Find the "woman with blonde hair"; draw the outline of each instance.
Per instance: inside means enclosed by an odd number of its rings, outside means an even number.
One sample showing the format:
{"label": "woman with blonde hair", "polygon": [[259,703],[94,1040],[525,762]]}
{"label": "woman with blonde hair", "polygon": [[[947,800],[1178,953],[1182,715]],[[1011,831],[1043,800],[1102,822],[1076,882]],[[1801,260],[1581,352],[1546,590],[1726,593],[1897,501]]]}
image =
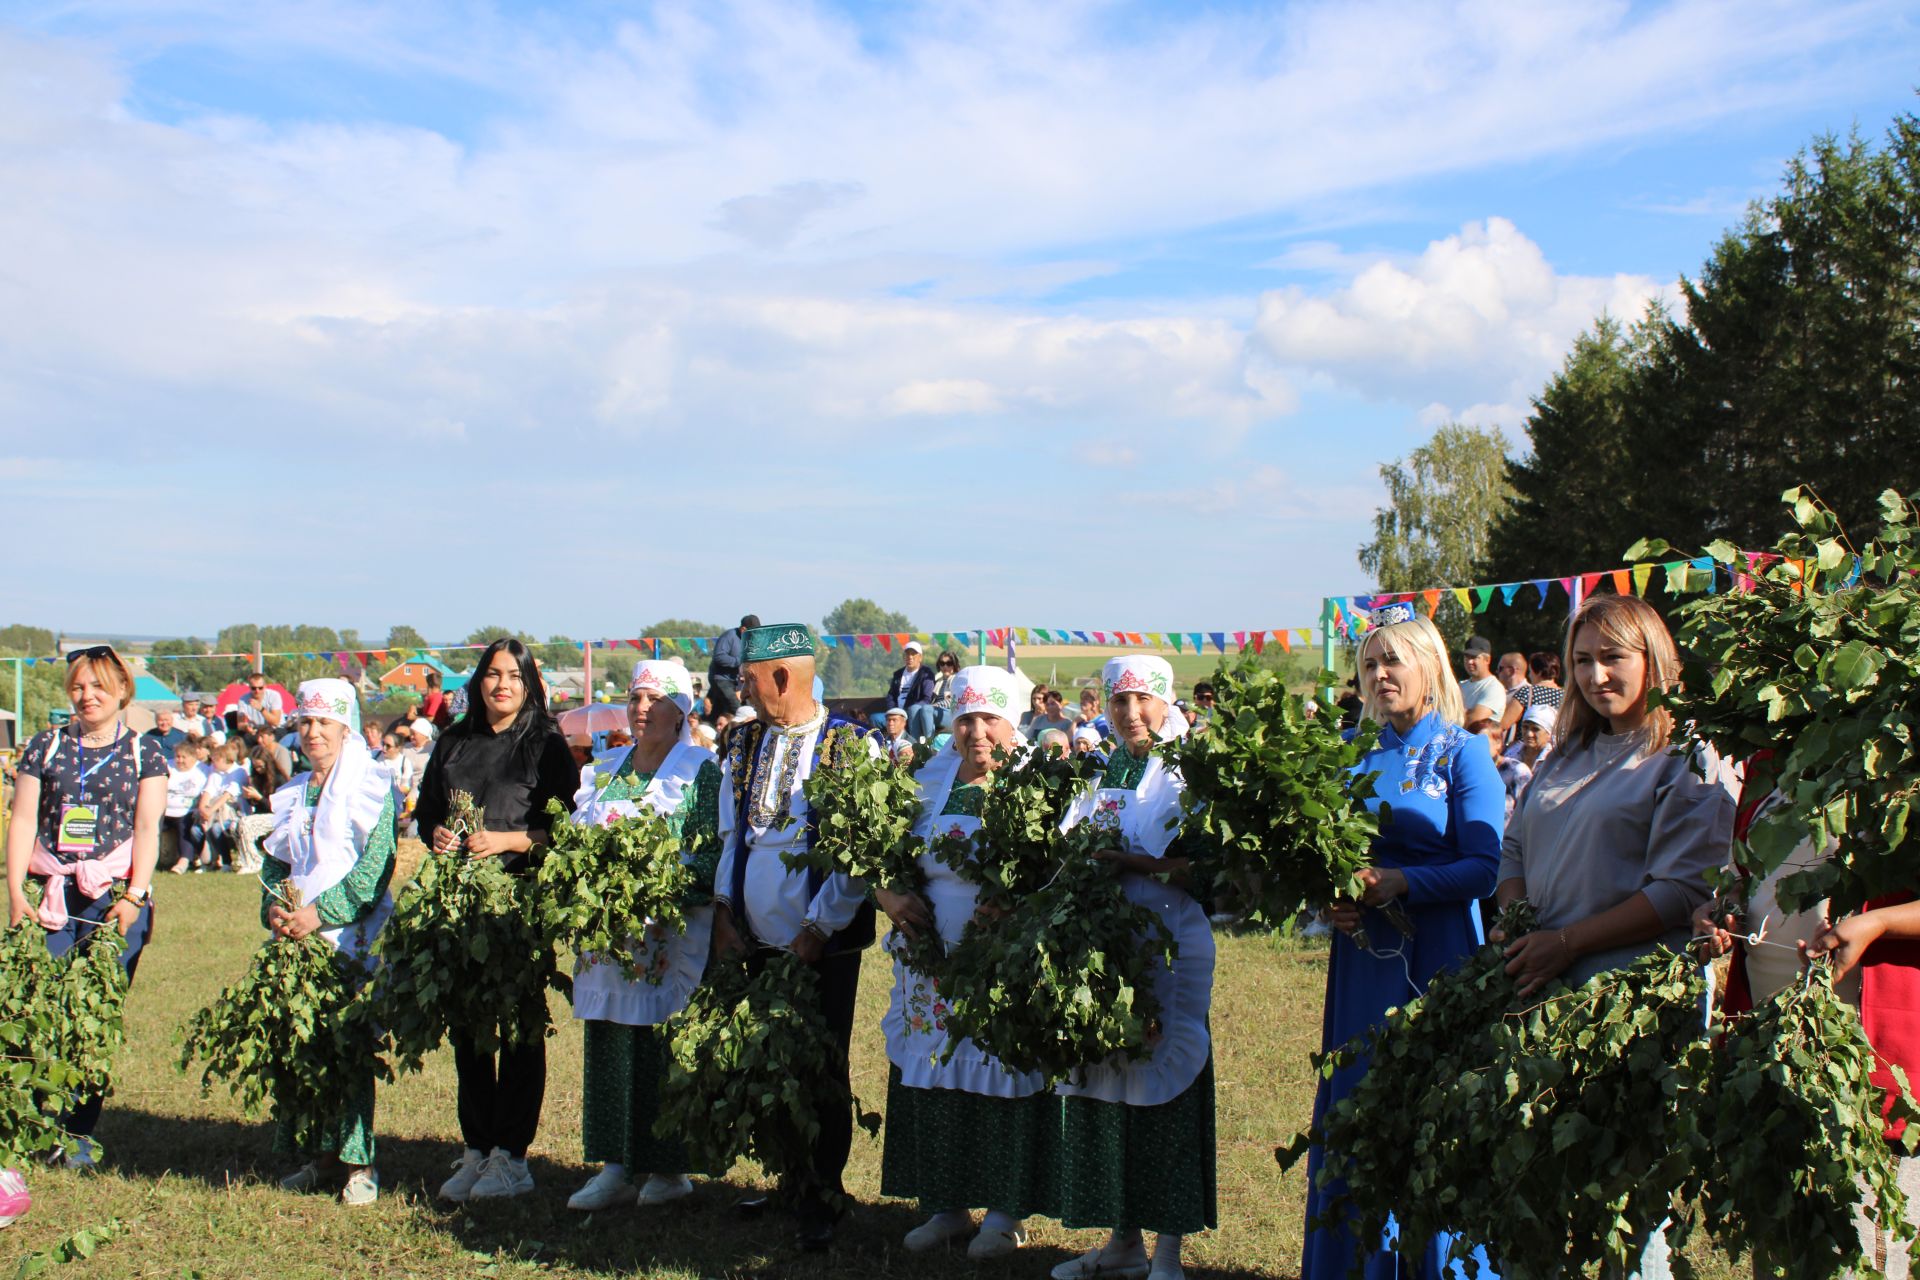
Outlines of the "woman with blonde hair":
{"label": "woman with blonde hair", "polygon": [[[159,828],[167,803],[168,765],[159,742],[134,733],[120,719],[134,692],[134,678],[112,647],[100,645],[68,653],[65,687],[74,712],[71,723],[36,734],[20,757],[6,849],[10,926],[32,921],[46,930],[48,951],[57,958],[86,949],[110,922],[126,940],[120,960],[131,981],[152,927],[152,879],[159,852]],[[72,1167],[93,1168],[91,1136],[102,1109],[103,1094],[79,1098],[60,1123],[76,1143],[64,1159]],[[29,875],[42,885],[39,904],[31,903],[25,890]]]}
{"label": "woman with blonde hair", "polygon": [[[1379,774],[1369,808],[1385,812],[1360,901],[1338,905],[1330,914],[1337,931],[1330,957],[1322,1039],[1322,1051],[1336,1048],[1380,1022],[1387,1011],[1420,995],[1434,975],[1461,962],[1484,939],[1477,904],[1495,888],[1506,794],[1487,747],[1463,728],[1463,699],[1437,628],[1404,604],[1378,610],[1357,654],[1364,719],[1379,725],[1379,741],[1353,768]],[[1348,1276],[1356,1253],[1365,1253],[1364,1274],[1371,1280],[1391,1276],[1434,1279],[1451,1274],[1444,1261],[1451,1240],[1437,1237],[1418,1259],[1362,1247],[1345,1225],[1315,1226],[1328,1192],[1314,1184],[1323,1155],[1318,1146],[1309,1152],[1307,1239],[1301,1274],[1314,1278]],[[1364,1076],[1364,1065],[1339,1070],[1318,1085],[1314,1125]]]}
{"label": "woman with blonde hair", "polygon": [[1536,772],[1504,837],[1498,894],[1501,906],[1525,897],[1537,911],[1539,928],[1509,944],[1510,966],[1523,996],[1560,977],[1571,984],[1631,962],[1661,943],[1678,948],[1687,942],[1690,913],[1710,895],[1705,872],[1724,863],[1730,849],[1734,808],[1717,755],[1704,743],[1695,748],[1700,766],[1672,748],[1673,724],[1668,710],[1649,706],[1649,693],[1677,682],[1680,664],[1671,636],[1657,612],[1636,596],[1604,595],[1588,599],[1569,628],[1565,659],[1569,687],[1555,727],[1553,751]]}

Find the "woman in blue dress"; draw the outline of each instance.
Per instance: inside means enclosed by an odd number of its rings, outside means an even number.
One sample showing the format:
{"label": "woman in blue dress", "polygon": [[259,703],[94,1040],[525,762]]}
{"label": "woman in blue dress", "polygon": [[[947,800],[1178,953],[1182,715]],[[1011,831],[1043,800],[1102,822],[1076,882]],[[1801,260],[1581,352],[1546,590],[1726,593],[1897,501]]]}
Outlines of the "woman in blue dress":
{"label": "woman in blue dress", "polygon": [[[1503,829],[1505,792],[1485,743],[1462,728],[1462,695],[1447,660],[1444,642],[1432,623],[1402,604],[1379,612],[1357,655],[1364,716],[1381,726],[1379,741],[1355,769],[1379,774],[1370,808],[1388,810],[1363,879],[1368,887],[1362,901],[1336,907],[1323,1025],[1322,1050],[1335,1049],[1381,1021],[1386,1011],[1417,998],[1435,974],[1457,964],[1485,939],[1477,905],[1495,887]],[[1309,1153],[1306,1245],[1302,1280],[1346,1280],[1359,1245],[1345,1225],[1313,1228],[1326,1196],[1313,1184],[1324,1154],[1317,1146]],[[1442,1267],[1449,1241],[1436,1238],[1419,1258],[1403,1258],[1383,1248],[1366,1257],[1366,1280],[1438,1280],[1465,1270]],[[1366,1067],[1362,1064],[1340,1070],[1318,1086],[1313,1123],[1354,1087]],[[1381,908],[1397,904],[1413,928],[1405,935]],[[1352,935],[1361,924],[1373,951],[1357,946]]]}

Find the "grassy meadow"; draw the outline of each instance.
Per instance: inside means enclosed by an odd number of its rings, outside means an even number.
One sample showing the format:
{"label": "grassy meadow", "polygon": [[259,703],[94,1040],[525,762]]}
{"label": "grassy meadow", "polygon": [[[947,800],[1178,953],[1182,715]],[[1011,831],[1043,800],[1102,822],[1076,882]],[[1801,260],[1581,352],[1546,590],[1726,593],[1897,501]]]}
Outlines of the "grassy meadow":
{"label": "grassy meadow", "polygon": [[[580,1216],[563,1205],[589,1172],[580,1162],[581,1033],[558,1001],[541,1135],[530,1155],[538,1191],[517,1201],[456,1207],[437,1204],[432,1195],[458,1153],[451,1054],[441,1051],[421,1073],[382,1088],[377,1116],[383,1196],[372,1208],[346,1209],[324,1196],[283,1193],[275,1184],[288,1165],[271,1153],[269,1124],[245,1119],[224,1091],[207,1097],[175,1068],[179,1027],[240,973],[260,939],[257,885],[247,876],[161,876],[155,941],[145,955],[127,1010],[128,1040],[98,1135],[105,1148],[99,1175],[33,1170],[34,1210],[0,1237],[0,1276],[79,1229],[118,1218],[127,1229],[87,1258],[48,1268],[60,1277],[468,1277],[895,1277],[927,1280],[991,1274],[1032,1280],[1101,1237],[1035,1219],[1029,1246],[1006,1264],[970,1264],[962,1247],[919,1257],[903,1253],[898,1239],[919,1220],[914,1205],[878,1196],[880,1143],[857,1133],[847,1183],[858,1203],[830,1255],[803,1255],[791,1247],[784,1218],[742,1222],[729,1207],[759,1182],[750,1166],[672,1206]],[[1305,1177],[1277,1169],[1271,1149],[1307,1123],[1313,1087],[1308,1057],[1318,1042],[1325,949],[1264,935],[1222,937],[1212,1018],[1217,1046],[1219,1228],[1188,1241],[1186,1258],[1192,1276],[1297,1276]],[[872,1107],[884,1102],[886,1068],[879,1028],[889,975],[875,950],[868,953],[853,1053],[855,1091]],[[1725,1278],[1735,1274],[1716,1263],[1703,1274]],[[407,841],[402,866],[421,851]]]}

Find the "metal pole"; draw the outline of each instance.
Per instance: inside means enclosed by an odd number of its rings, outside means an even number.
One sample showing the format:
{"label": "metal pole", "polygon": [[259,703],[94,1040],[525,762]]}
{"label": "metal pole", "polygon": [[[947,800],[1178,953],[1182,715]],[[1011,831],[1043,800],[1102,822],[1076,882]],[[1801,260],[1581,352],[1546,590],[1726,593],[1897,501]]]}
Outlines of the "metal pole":
{"label": "metal pole", "polygon": [[583,656],[583,704],[590,704],[595,701],[592,679],[592,670],[591,653],[593,641],[583,642],[582,648]]}
{"label": "metal pole", "polygon": [[[1334,625],[1335,607],[1333,598],[1323,598],[1323,608],[1321,618],[1322,640],[1322,670],[1332,673],[1335,669],[1335,629]],[[1329,685],[1322,690],[1323,697],[1330,701],[1336,696],[1336,690]]]}
{"label": "metal pole", "polygon": [[976,633],[978,644],[978,665],[985,666],[987,661],[986,656],[987,643],[985,630],[981,630]]}

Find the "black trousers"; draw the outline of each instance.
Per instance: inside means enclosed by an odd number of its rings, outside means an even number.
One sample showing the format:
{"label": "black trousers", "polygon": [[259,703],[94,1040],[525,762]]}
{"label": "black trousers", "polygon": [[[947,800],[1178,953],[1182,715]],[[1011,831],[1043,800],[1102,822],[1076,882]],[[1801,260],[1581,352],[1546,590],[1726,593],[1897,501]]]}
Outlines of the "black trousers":
{"label": "black trousers", "polygon": [[[848,1053],[853,1026],[861,960],[859,951],[825,957],[813,967],[818,976],[819,1010],[832,1033],[837,1050],[837,1062],[829,1067],[841,1089],[850,1091],[850,1067]],[[850,1107],[843,1105],[825,1107],[819,1135],[814,1143],[810,1187],[790,1189],[798,1193],[843,1191],[842,1175],[851,1149],[853,1122]],[[758,949],[748,961],[749,974],[756,977],[775,952]]]}
{"label": "black trousers", "polygon": [[498,1146],[517,1159],[523,1159],[536,1134],[544,1097],[546,1057],[544,1020],[530,1024],[541,1029],[519,1044],[505,1045],[496,1053],[482,1053],[467,1034],[451,1033],[458,1081],[457,1115],[465,1145],[486,1155]]}
{"label": "black trousers", "polygon": [[740,708],[737,675],[715,674],[709,678],[709,696],[713,713],[730,715]]}

